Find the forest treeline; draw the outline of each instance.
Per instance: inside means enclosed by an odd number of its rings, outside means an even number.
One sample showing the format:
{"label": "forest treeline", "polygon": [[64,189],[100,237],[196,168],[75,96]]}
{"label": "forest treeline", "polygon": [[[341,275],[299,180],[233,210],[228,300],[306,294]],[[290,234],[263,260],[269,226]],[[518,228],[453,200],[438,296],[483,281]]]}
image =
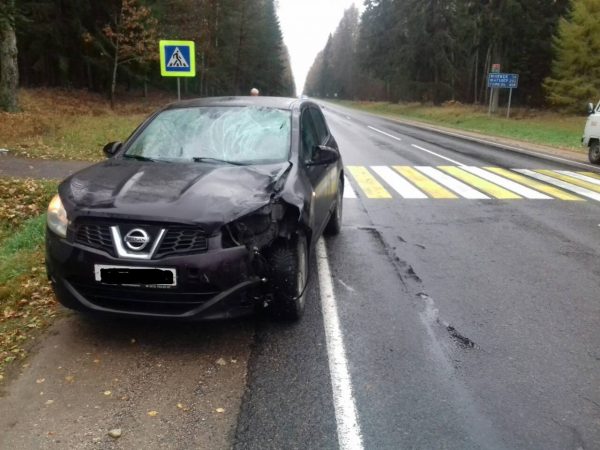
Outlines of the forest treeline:
{"label": "forest treeline", "polygon": [[502,71],[520,74],[520,87],[514,93],[516,101],[522,105],[539,106],[548,103],[558,106],[582,110],[581,102],[597,100],[600,95],[600,53],[600,34],[596,31],[600,19],[600,0],[365,0],[362,16],[354,6],[346,11],[338,27],[316,59],[308,75],[304,91],[308,95],[327,98],[433,102],[437,104],[450,100],[472,103],[485,103],[488,99],[487,76],[493,64],[501,64]]}
{"label": "forest treeline", "polygon": [[[284,45],[274,0],[16,0],[10,13],[14,16],[3,23],[14,24],[18,53],[18,73],[21,86],[54,86],[84,88],[107,93],[114,91],[113,87],[140,88],[150,85],[173,88],[174,80],[161,79],[158,64],[158,39],[194,40],[196,44],[197,77],[185,81],[183,88],[193,94],[211,96],[217,95],[246,94],[254,86],[267,95],[295,95],[295,89],[288,52]],[[3,21],[0,7],[0,26]]]}

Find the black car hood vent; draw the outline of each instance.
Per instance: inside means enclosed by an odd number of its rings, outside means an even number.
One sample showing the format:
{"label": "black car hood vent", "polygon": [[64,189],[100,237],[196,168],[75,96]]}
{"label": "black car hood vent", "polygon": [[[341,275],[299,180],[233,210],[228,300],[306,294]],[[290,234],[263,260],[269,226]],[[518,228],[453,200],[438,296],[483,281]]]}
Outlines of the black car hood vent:
{"label": "black car hood vent", "polygon": [[290,162],[258,166],[227,166],[196,163],[185,164],[129,161],[114,159],[92,166],[74,175],[61,184],[60,193],[71,220],[86,216],[105,217],[125,217],[140,219],[157,219],[182,223],[201,223],[209,233],[221,226],[256,210],[269,203],[273,197],[279,195],[302,210],[304,206],[303,197],[293,186],[287,187],[286,178],[292,167]]}

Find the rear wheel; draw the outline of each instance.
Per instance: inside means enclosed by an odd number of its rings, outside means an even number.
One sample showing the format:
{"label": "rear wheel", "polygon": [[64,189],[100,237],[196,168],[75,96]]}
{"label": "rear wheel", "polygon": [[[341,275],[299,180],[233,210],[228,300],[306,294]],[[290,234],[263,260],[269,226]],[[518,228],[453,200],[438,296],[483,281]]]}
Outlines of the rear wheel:
{"label": "rear wheel", "polygon": [[325,234],[330,235],[337,235],[341,232],[343,211],[343,183],[340,181],[336,198],[336,205],[334,210],[325,229]]}
{"label": "rear wheel", "polygon": [[308,259],[307,238],[302,234],[298,234],[295,238],[289,241],[283,241],[274,245],[269,258],[271,269],[271,281],[273,293],[273,300],[271,310],[275,318],[287,321],[298,321],[302,316],[305,308],[306,288],[308,277]]}
{"label": "rear wheel", "polygon": [[600,143],[599,141],[595,141],[590,145],[589,150],[589,161],[593,164],[600,164]]}

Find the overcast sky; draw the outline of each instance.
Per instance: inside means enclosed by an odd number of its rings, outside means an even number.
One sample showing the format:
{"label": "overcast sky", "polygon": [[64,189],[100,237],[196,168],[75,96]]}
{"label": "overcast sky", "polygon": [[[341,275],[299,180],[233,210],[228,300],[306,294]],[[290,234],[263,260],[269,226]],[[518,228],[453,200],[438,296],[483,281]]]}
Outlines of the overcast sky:
{"label": "overcast sky", "polygon": [[296,86],[298,94],[302,93],[302,89],[308,72],[318,52],[322,50],[326,44],[329,34],[334,32],[342,17],[344,11],[354,3],[362,12],[362,0],[279,0],[279,17],[285,43],[289,49]]}

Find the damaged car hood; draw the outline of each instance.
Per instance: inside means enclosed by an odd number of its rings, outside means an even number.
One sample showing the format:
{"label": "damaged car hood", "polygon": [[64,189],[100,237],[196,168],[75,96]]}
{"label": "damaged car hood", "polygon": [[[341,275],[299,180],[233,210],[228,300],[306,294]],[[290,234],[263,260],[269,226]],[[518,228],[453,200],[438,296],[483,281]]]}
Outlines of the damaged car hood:
{"label": "damaged car hood", "polygon": [[285,195],[286,189],[293,191],[293,187],[287,187],[286,179],[292,165],[288,162],[257,166],[235,166],[198,163],[185,164],[131,161],[114,159],[93,166],[75,174],[61,184],[59,192],[71,220],[86,216],[119,218],[125,216],[139,220],[148,220],[200,224],[209,232],[267,205],[275,196],[298,198],[292,191]]}

